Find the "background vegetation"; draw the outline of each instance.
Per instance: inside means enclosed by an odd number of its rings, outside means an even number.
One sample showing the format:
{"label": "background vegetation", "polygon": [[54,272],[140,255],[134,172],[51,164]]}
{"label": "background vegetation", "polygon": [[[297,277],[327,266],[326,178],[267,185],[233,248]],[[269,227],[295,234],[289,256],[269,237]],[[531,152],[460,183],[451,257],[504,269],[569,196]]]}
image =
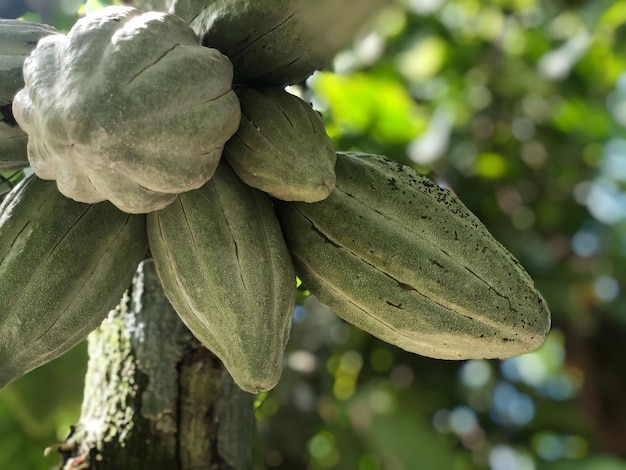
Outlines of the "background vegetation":
{"label": "background vegetation", "polygon": [[[446,362],[408,354],[342,322],[303,291],[301,304],[297,307],[286,369],[279,387],[257,399],[258,430],[255,451],[256,468],[392,470],[410,469],[573,470],[626,470],[626,363],[622,356],[626,342],[626,71],[626,3],[616,0],[396,0],[378,16],[352,47],[335,58],[334,73],[318,73],[295,91],[308,98],[322,112],[337,148],[382,154],[415,167],[455,192],[529,271],[552,309],[553,329],[546,343],[535,353],[501,361]],[[55,457],[43,458],[42,449],[65,438],[79,414],[86,351],[83,345],[0,391],[0,468],[35,470],[53,467]],[[58,0],[47,2],[29,0],[24,18],[68,29],[84,9],[99,7],[98,1]]]}

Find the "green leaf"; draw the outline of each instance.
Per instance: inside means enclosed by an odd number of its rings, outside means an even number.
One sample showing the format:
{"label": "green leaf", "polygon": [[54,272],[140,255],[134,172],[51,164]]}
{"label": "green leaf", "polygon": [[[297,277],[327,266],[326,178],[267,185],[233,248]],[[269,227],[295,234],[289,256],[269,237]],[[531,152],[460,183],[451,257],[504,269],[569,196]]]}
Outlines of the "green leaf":
{"label": "green leaf", "polygon": [[386,143],[407,143],[422,131],[427,124],[422,111],[417,105],[403,84],[392,78],[375,76],[358,73],[347,75],[337,75],[323,72],[312,80],[312,88],[327,107],[329,124],[345,134],[360,134],[371,133],[376,140]]}

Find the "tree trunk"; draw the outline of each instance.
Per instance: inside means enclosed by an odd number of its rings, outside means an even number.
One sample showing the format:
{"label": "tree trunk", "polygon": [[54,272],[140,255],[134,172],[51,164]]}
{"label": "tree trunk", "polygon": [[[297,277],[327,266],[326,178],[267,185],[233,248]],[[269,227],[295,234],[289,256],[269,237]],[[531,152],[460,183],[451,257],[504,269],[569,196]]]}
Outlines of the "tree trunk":
{"label": "tree trunk", "polygon": [[118,306],[89,338],[89,362],[80,421],[66,441],[57,447],[62,455],[62,470],[94,469],[101,470],[147,469],[154,470],[237,470],[250,468],[254,396],[239,389],[222,366],[221,362],[196,340],[181,322],[165,296],[152,261],[148,260],[140,264],[131,288]]}

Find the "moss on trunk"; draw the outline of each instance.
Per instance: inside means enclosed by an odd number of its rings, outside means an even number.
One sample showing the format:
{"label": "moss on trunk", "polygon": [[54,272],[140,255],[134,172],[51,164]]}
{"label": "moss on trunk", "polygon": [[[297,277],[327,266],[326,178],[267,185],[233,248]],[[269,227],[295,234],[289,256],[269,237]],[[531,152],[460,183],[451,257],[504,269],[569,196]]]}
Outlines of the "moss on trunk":
{"label": "moss on trunk", "polygon": [[217,358],[197,342],[182,323],[166,299],[152,261],[148,260],[140,264],[131,288],[118,306],[89,338],[89,362],[80,421],[71,436],[60,447],[63,457],[62,469],[135,470],[147,469],[156,470],[249,469],[253,422],[253,395],[241,391],[234,383]]}

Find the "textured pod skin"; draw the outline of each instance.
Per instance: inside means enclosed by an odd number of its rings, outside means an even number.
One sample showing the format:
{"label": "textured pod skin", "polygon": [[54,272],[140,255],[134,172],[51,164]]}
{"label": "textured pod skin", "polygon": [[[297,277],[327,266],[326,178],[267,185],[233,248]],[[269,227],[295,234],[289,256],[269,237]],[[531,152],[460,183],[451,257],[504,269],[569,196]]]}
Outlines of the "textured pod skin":
{"label": "textured pod skin", "polygon": [[280,85],[300,82],[326,64],[324,59],[311,53],[310,47],[305,40],[296,14],[301,0],[273,0],[269,2],[250,0],[213,0],[200,5],[192,0],[179,0],[172,4],[169,11],[187,20],[200,39],[203,45],[216,48],[229,57],[235,69],[235,82],[240,83],[257,82]]}
{"label": "textured pod skin", "polygon": [[337,163],[337,186],[329,198],[316,204],[280,203],[279,210],[281,224],[299,276],[307,288],[345,320],[385,341],[420,355],[444,359],[503,358],[530,352],[542,344],[550,328],[550,315],[546,305],[527,274],[515,258],[492,237],[480,221],[453,195],[411,169],[377,156],[348,153],[339,153]]}
{"label": "textured pod skin", "polygon": [[336,156],[332,143],[326,132],[322,119],[307,103],[280,88],[265,88],[261,89],[241,88],[236,90],[241,104],[242,117],[238,131],[227,143],[224,150],[224,155],[239,177],[247,184],[282,200],[291,201],[317,202],[326,198],[334,188],[335,182],[334,168]]}
{"label": "textured pod skin", "polygon": [[387,0],[271,0],[267,1],[247,0],[174,0],[169,11],[187,21],[201,39],[203,45],[219,49],[232,60],[235,70],[235,82],[240,83],[262,83],[274,85],[285,85],[301,82],[314,72],[327,66],[336,53],[350,45],[354,35],[363,25]]}
{"label": "textured pod skin", "polygon": [[42,37],[58,33],[53,27],[47,25],[17,20],[0,18],[0,172],[24,168],[28,166],[27,149],[28,135],[20,129],[12,113],[12,102],[15,95],[24,85],[22,71],[23,63]]}
{"label": "textured pod skin", "polygon": [[121,210],[131,213],[144,213],[161,208],[172,202],[178,193],[198,188],[212,176],[221,156],[223,145],[237,129],[240,116],[238,100],[232,89],[232,63],[216,50],[200,46],[194,33],[181,19],[166,13],[144,12],[128,7],[107,7],[77,21],[67,36],[55,35],[44,38],[23,65],[25,88],[16,95],[13,104],[14,118],[29,135],[28,156],[32,168],[42,179],[55,179],[62,194],[81,202],[93,203],[109,199]]}
{"label": "textured pod skin", "polygon": [[31,370],[61,355],[81,341],[98,326],[110,310],[115,307],[130,282],[138,264],[147,252],[147,239],[144,216],[123,213],[107,202],[91,205],[78,203],[61,195],[53,182],[45,181],[31,175],[14,188],[0,206],[0,338],[0,388]]}
{"label": "textured pod skin", "polygon": [[271,389],[280,379],[284,350],[288,339],[295,300],[295,276],[292,262],[268,197],[241,182],[227,164],[223,163],[219,167],[214,177],[200,189],[179,195],[176,201],[165,209],[148,214],[147,218],[150,247],[165,293],[185,324],[202,343],[221,359],[237,384],[244,390],[255,393]]}

